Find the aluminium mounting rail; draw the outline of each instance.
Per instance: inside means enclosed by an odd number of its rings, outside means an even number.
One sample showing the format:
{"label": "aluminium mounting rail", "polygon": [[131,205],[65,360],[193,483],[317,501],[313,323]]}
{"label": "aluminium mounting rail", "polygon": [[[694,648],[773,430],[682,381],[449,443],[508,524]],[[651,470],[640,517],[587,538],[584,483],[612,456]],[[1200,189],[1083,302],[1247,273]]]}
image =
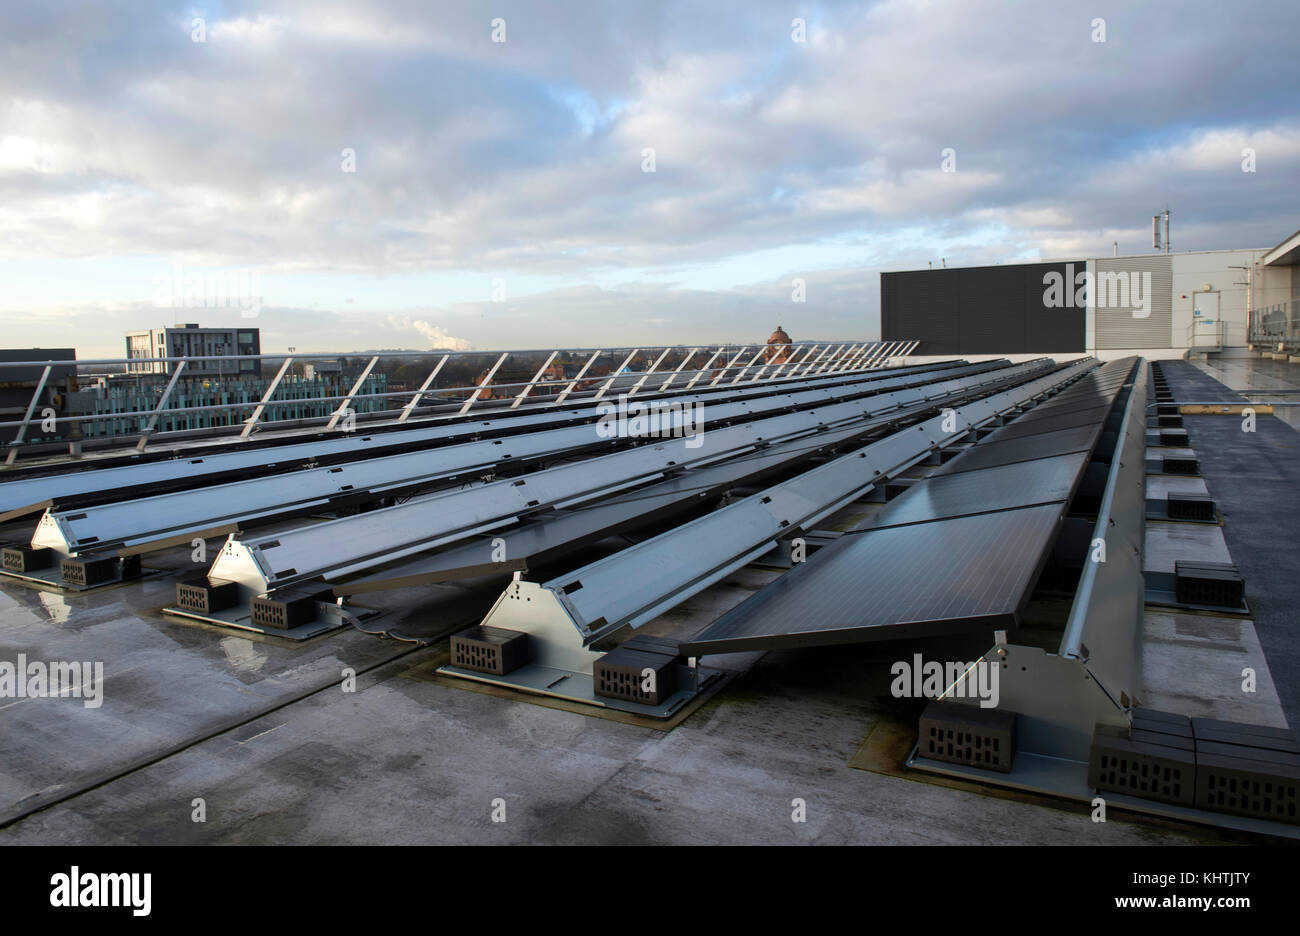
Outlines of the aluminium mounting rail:
{"label": "aluminium mounting rail", "polygon": [[1051,650],[1012,642],[989,651],[1016,663],[1003,671],[999,708],[1018,712],[1016,772],[1033,764],[1060,767],[1070,760],[1087,762],[1093,728],[1098,722],[1127,727],[1130,709],[1143,692],[1141,649],[1145,581],[1142,570],[1145,547],[1145,407],[1148,387],[1140,369],[1129,379],[1107,425],[1109,455],[1096,519],[1090,532],[1093,556],[1101,542],[1104,561],[1085,561],[1058,647]]}
{"label": "aluminium mounting rail", "polygon": [[[558,428],[390,455],[328,467],[318,467],[183,491],[120,499],[102,505],[45,510],[30,543],[35,548],[49,548],[64,556],[113,550],[119,555],[140,554],[203,537],[229,534],[257,522],[373,500],[383,495],[412,494],[441,481],[472,480],[495,469],[614,447],[620,441],[602,436],[590,422]],[[685,427],[687,408],[666,407],[667,429],[689,429],[688,434],[732,422],[805,408],[927,382],[928,375],[911,374],[866,382],[850,382],[831,387],[806,389],[791,385],[786,392],[701,407],[691,425]],[[985,363],[942,371],[956,377],[997,369]]]}
{"label": "aluminium mounting rail", "polygon": [[652,518],[659,522],[719,497],[734,487],[792,467],[809,458],[832,451],[848,441],[858,439],[916,411],[933,408],[928,404],[921,404],[846,428],[780,442],[748,454],[707,466],[686,469],[679,475],[570,511],[560,511],[484,537],[476,538],[433,553],[408,558],[332,586],[335,596],[349,596],[526,569],[550,561],[603,538],[638,527]]}
{"label": "aluminium mounting rail", "polygon": [[515,480],[496,481],[465,490],[427,496],[408,503],[260,538],[241,539],[232,533],[209,572],[210,579],[234,582],[259,594],[310,579],[334,580],[481,533],[513,526],[528,515],[585,503],[657,481],[690,465],[701,465],[741,455],[779,440],[821,432],[973,386],[995,382],[1015,373],[1030,374],[1055,366],[1045,359],[966,377],[951,379],[711,430],[695,438],[664,439],[573,464],[552,467]]}
{"label": "aluminium mounting rail", "polygon": [[590,672],[596,656],[587,646],[626,628],[637,628],[774,548],[782,538],[806,529],[868,492],[883,478],[894,475],[1000,416],[1061,389],[1097,366],[1097,361],[1086,358],[903,430],[714,512],[545,583],[526,582],[516,576],[483,621],[483,625],[529,633],[536,663],[574,672]]}
{"label": "aluminium mounting rail", "polygon": [[[375,427],[365,432],[340,433],[332,437],[230,450],[228,445],[216,446],[215,451],[189,452],[181,457],[119,463],[117,459],[83,463],[78,470],[51,472],[30,468],[15,475],[0,476],[0,522],[53,507],[86,505],[120,498],[131,493],[152,494],[171,489],[190,488],[293,469],[307,465],[352,461],[412,448],[452,443],[485,436],[527,431],[592,420],[598,416],[597,407],[585,399],[564,407],[534,408],[527,411],[508,411],[485,418],[439,417],[415,427]],[[787,380],[742,387],[701,388],[690,393],[682,389],[646,396],[678,402],[751,399],[805,389],[887,380],[900,376],[938,372],[969,365],[964,361],[945,361],[927,365],[851,373],[831,377]]]}
{"label": "aluminium mounting rail", "polygon": [[712,500],[742,484],[750,485],[793,468],[811,458],[824,457],[882,431],[888,426],[932,413],[936,407],[967,400],[971,394],[956,392],[946,399],[922,402],[840,429],[776,443],[743,456],[702,467],[688,467],[673,477],[573,510],[547,514],[518,526],[430,553],[400,560],[333,585],[334,595],[347,596],[521,570],[543,564],[607,536],[642,526],[652,517],[658,522]]}
{"label": "aluminium mounting rail", "polygon": [[693,655],[839,644],[1013,630],[1061,532],[1069,506],[1093,458],[1116,399],[1134,367],[1131,359],[1104,365],[966,449],[806,562],[759,590],[684,643],[683,652]]}
{"label": "aluminium mounting rail", "polygon": [[[320,427],[303,430],[290,430],[280,434],[256,437],[194,439],[170,449],[106,453],[92,460],[34,465],[6,470],[0,477],[12,480],[166,461],[237,451],[241,452],[337,439],[339,430],[328,431]],[[404,419],[366,424],[364,432],[370,435],[379,435],[416,427],[459,425],[473,427],[480,425],[507,426],[512,424],[496,420],[537,415],[551,419],[555,413],[588,407],[597,400],[592,391],[582,391],[566,403],[565,399],[573,387],[572,382],[567,392],[554,399],[536,399],[521,410],[514,405],[484,409],[472,415],[442,411],[425,415],[411,424]],[[695,388],[694,393],[727,396],[780,392],[792,385],[810,386],[827,385],[847,379],[873,379],[883,369],[878,366],[857,366],[850,361],[828,373],[789,373],[780,379],[748,380],[740,387],[733,387],[730,381],[720,386],[706,384]],[[929,370],[969,363],[955,360],[942,360],[886,369],[892,373]],[[663,398],[691,392],[694,383],[670,389],[671,378],[656,389],[647,390],[641,397]],[[620,381],[650,375],[634,373],[621,376]],[[418,394],[442,393],[425,387]]]}

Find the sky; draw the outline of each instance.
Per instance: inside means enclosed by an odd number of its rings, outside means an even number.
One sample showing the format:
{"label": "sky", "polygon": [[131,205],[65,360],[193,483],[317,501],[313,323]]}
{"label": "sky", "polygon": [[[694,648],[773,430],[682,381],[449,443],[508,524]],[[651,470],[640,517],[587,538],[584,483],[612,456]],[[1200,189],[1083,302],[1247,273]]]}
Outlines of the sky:
{"label": "sky", "polygon": [[1179,0],[1175,2],[728,2],[418,2],[414,0],[71,4],[48,0],[0,5],[0,338],[7,347],[77,347],[79,358],[122,356],[123,332],[181,322],[260,327],[264,350],[590,347],[761,340],[780,323],[797,340],[878,337],[880,271],[1097,255],[1149,253],[1151,215],[1170,207],[1173,250],[1273,247],[1300,227],[1300,3]]}

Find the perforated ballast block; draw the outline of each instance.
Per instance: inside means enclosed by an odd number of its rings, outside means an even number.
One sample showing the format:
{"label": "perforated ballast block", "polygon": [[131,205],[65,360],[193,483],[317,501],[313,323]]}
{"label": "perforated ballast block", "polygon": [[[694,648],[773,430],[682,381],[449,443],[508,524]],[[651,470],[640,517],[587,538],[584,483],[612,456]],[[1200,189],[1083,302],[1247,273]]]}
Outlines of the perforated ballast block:
{"label": "perforated ballast block", "polygon": [[332,599],[331,589],[312,586],[281,589],[264,596],[254,596],[250,602],[250,616],[253,624],[260,626],[286,630],[314,621],[317,615],[316,601]]}
{"label": "perforated ballast block", "polygon": [[474,626],[452,636],[450,649],[451,665],[470,670],[501,676],[508,674],[528,661],[528,635],[524,632],[489,626]]}
{"label": "perforated ballast block", "polygon": [[596,661],[593,668],[594,691],[596,695],[650,705],[659,705],[676,691],[676,657],[667,654],[629,648],[624,646],[607,653]]}
{"label": "perforated ballast block", "polygon": [[1131,730],[1100,724],[1095,729],[1090,749],[1088,783],[1094,790],[1124,793],[1156,801],[1188,806],[1193,805],[1195,788],[1196,760],[1192,739],[1135,728]]}
{"label": "perforated ballast block", "polygon": [[33,548],[27,545],[16,544],[4,547],[0,552],[0,567],[7,571],[18,573],[28,573],[49,568],[53,565],[53,551],[46,548]]}
{"label": "perforated ballast block", "polygon": [[918,730],[918,754],[929,759],[962,764],[1005,773],[1011,772],[1015,757],[1016,713],[984,708],[974,705],[933,700],[925,709],[920,719]]}
{"label": "perforated ballast block", "polygon": [[1192,605],[1205,605],[1238,608],[1244,603],[1244,580],[1232,564],[1211,562],[1192,562],[1180,560],[1175,562],[1175,596],[1178,603]]}
{"label": "perforated ballast block", "polygon": [[209,615],[235,606],[239,596],[239,590],[236,583],[219,580],[210,580],[205,576],[199,576],[195,578],[177,583],[177,606],[185,610],[201,614]]}

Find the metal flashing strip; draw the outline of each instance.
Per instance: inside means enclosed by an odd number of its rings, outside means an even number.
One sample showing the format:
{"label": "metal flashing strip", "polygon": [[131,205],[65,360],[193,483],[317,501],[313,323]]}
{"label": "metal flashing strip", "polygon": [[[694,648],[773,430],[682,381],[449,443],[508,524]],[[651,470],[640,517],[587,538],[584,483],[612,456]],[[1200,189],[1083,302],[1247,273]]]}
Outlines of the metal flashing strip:
{"label": "metal flashing strip", "polygon": [[576,463],[549,468],[515,480],[496,481],[467,490],[427,496],[413,502],[261,538],[227,540],[210,572],[213,578],[235,581],[260,593],[299,581],[321,577],[331,581],[483,532],[513,527],[528,515],[606,497],[618,491],[656,481],[689,465],[741,455],[780,440],[815,434],[960,390],[1003,381],[1016,375],[1030,376],[1053,366],[1047,363],[1031,362],[980,375],[957,378],[711,430],[695,438],[649,440],[647,444]]}
{"label": "metal flashing strip", "polygon": [[592,674],[537,664],[527,664],[503,676],[494,676],[448,664],[437,668],[439,674],[512,689],[532,695],[539,695],[664,720],[676,715],[692,701],[719,684],[726,674],[722,671],[696,667],[690,681],[657,704],[642,704],[596,695]]}

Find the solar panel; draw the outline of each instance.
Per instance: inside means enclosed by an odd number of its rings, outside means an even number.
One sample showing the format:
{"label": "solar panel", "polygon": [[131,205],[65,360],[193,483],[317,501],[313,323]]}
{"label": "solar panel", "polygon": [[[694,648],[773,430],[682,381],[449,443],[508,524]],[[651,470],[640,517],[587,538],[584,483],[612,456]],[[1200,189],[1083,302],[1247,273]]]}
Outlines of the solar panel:
{"label": "solar panel", "polygon": [[1036,418],[1013,421],[916,484],[869,520],[761,590],[681,646],[691,655],[921,637],[1011,626],[1034,585],[1057,536],[1070,498],[1084,473],[1115,398],[1132,372],[1132,360],[1108,365],[1030,411]]}
{"label": "solar panel", "polygon": [[905,496],[897,498],[863,524],[863,528],[880,528],[1018,508],[1047,503],[1059,503],[1069,499],[1088,459],[1088,452],[1074,453],[945,475],[921,481],[911,487]]}
{"label": "solar panel", "polygon": [[1005,441],[1056,432],[1079,427],[1097,427],[1104,418],[1107,410],[1102,410],[1098,415],[1084,416],[1064,414],[1048,418],[1027,424],[1013,424],[993,434],[987,441],[994,444]]}
{"label": "solar panel", "polygon": [[1082,426],[1096,425],[1107,416],[1111,407],[1110,403],[1075,412],[1049,413],[1036,420],[1024,422],[1017,421],[1003,428],[990,436],[989,442],[997,442]]}
{"label": "solar panel", "polygon": [[1061,520],[1062,506],[1054,504],[850,534],[820,552],[813,561],[799,565],[681,645],[687,655],[839,644],[963,632],[974,627],[999,628],[1009,626],[1035,580]]}
{"label": "solar panel", "polygon": [[1017,418],[1012,425],[1021,425],[1055,419],[1064,414],[1073,414],[1083,412],[1092,412],[1097,414],[1099,418],[1110,409],[1111,403],[1105,400],[1088,399],[1081,401],[1071,401],[1059,407],[1050,406],[1045,404],[1032,410]]}
{"label": "solar panel", "polygon": [[977,469],[1076,452],[1090,452],[1100,431],[1100,422],[1092,425],[1071,428],[1020,438],[999,441],[993,436],[971,448],[966,453],[941,467],[933,475],[939,476]]}

